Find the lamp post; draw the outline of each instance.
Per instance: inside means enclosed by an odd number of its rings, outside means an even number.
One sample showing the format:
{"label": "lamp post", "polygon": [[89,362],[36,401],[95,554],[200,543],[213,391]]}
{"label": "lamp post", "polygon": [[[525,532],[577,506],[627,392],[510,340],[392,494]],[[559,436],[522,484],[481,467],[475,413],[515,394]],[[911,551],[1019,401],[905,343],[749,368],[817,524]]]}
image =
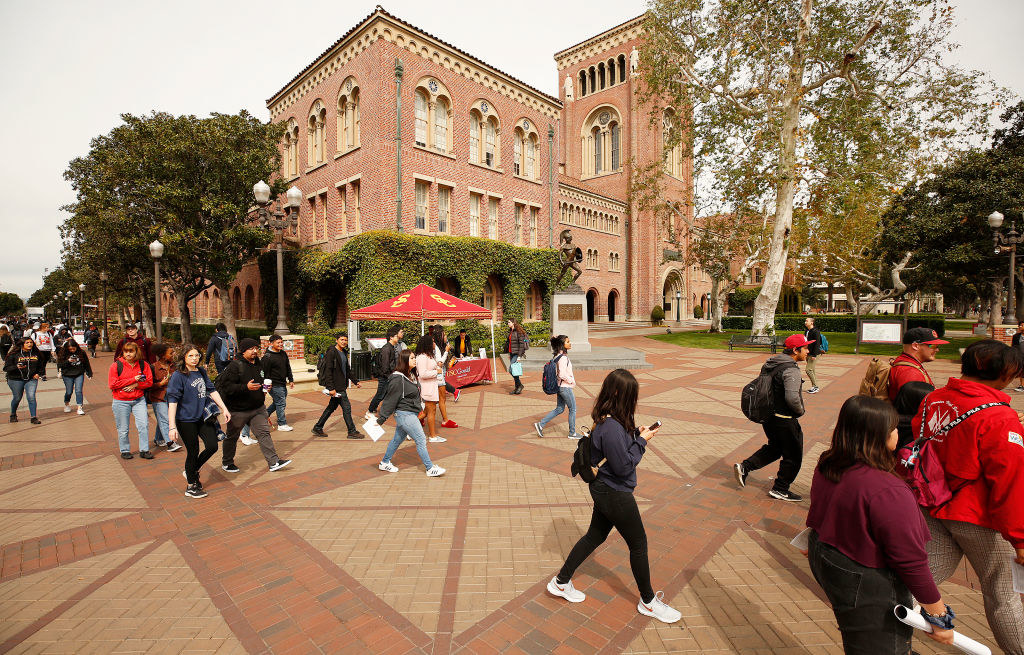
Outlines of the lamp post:
{"label": "lamp post", "polygon": [[55,324],[59,316],[59,306],[57,303],[60,298],[61,298],[61,294],[54,294],[53,298],[54,302],[54,306],[52,312],[52,318]]}
{"label": "lamp post", "polygon": [[84,291],[87,286],[83,283],[79,283],[80,299],[80,311],[81,327],[85,328],[84,313]]}
{"label": "lamp post", "polygon": [[111,348],[109,342],[107,318],[107,284],[109,277],[107,272],[103,271],[99,275],[103,288],[103,323],[101,352],[110,352]]}
{"label": "lamp post", "polygon": [[65,297],[67,302],[67,306],[66,325],[71,326],[72,322],[71,301],[72,295],[73,297],[73,292],[69,290],[70,291],[65,292]]}
{"label": "lamp post", "polygon": [[149,246],[150,253],[154,261],[154,279],[155,301],[155,331],[157,342],[162,341],[161,297],[160,284],[160,260],[164,252],[165,246],[156,238]]}
{"label": "lamp post", "polygon": [[676,297],[676,321],[677,323],[681,321],[681,312],[680,308],[681,302],[681,292],[677,290],[675,295]]}
{"label": "lamp post", "polygon": [[1004,220],[1004,215],[998,211],[993,211],[987,218],[989,226],[993,229],[994,252],[998,255],[1005,251],[1009,253],[1010,263],[1009,276],[1008,300],[1002,323],[1015,325],[1017,321],[1016,314],[1016,300],[1015,295],[1016,286],[1015,267],[1016,245],[1024,242],[1024,236],[1017,232],[1015,226],[1015,221],[1011,223],[1009,231],[1005,234],[999,230]]}
{"label": "lamp post", "polygon": [[271,188],[261,179],[253,188],[253,193],[257,203],[258,221],[263,227],[272,229],[276,231],[277,297],[278,308],[277,323],[273,333],[280,335],[288,334],[289,330],[285,317],[284,303],[283,248],[284,230],[297,224],[302,198],[302,191],[294,185],[287,190],[283,213],[280,209],[270,209],[270,198]]}

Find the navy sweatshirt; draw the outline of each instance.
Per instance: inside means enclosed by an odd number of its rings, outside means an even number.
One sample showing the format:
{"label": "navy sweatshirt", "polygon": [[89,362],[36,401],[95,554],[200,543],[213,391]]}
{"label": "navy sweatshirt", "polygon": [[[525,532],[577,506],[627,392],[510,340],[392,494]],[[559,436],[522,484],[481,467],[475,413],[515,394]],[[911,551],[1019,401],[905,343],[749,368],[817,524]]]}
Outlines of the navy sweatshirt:
{"label": "navy sweatshirt", "polygon": [[595,426],[592,432],[592,444],[591,457],[593,465],[597,465],[602,459],[607,458],[607,462],[599,468],[597,479],[603,482],[612,489],[632,493],[636,486],[636,468],[645,453],[647,443],[645,439],[633,436],[614,418],[609,417]]}
{"label": "navy sweatshirt", "polygon": [[184,422],[202,422],[207,397],[216,389],[212,382],[203,370],[188,372],[178,370],[173,373],[167,388],[166,399],[167,403],[177,403],[176,420]]}

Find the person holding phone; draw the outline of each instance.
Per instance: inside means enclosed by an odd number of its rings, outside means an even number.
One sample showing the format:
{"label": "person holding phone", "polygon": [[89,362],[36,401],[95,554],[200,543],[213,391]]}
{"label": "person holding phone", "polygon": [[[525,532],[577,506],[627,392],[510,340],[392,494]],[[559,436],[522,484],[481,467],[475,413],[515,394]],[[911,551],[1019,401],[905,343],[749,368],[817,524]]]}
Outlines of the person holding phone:
{"label": "person holding phone", "polygon": [[115,419],[121,456],[124,459],[133,459],[129,438],[129,418],[133,416],[139,437],[140,458],[152,460],[153,456],[149,451],[148,434],[148,413],[144,394],[145,390],[152,386],[152,370],[142,357],[141,350],[136,343],[129,341],[124,344],[121,353],[110,366],[108,373],[108,386],[112,392],[112,409]]}
{"label": "person holding phone", "polygon": [[14,423],[18,422],[17,410],[23,397],[27,397],[31,424],[41,424],[40,420],[36,415],[37,408],[36,401],[36,388],[44,370],[42,359],[33,339],[24,337],[15,342],[4,361],[4,368],[8,385],[12,393],[9,422]]}
{"label": "person holding phone", "polygon": [[606,377],[593,407],[592,418],[594,422],[591,447],[591,461],[598,469],[597,477],[588,487],[595,504],[588,532],[576,543],[559,572],[547,585],[548,592],[574,603],[584,602],[586,595],[573,587],[572,577],[579,566],[605,541],[613,527],[622,535],[629,549],[630,566],[640,594],[637,609],[639,613],[669,624],[680,621],[681,613],[663,602],[664,592],[654,592],[651,582],[646,533],[633,492],[637,484],[636,469],[645,452],[647,444],[658,432],[660,421],[649,427],[636,428],[634,421],[639,385],[632,373],[624,369],[616,369]]}

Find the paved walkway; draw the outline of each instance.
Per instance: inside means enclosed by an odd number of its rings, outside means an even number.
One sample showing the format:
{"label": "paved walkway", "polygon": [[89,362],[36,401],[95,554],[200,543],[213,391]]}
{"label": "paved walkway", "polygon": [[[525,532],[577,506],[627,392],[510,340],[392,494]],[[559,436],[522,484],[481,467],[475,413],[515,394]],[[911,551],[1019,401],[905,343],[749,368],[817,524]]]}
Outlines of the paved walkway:
{"label": "paved walkway", "polygon": [[[616,337],[613,344],[641,348],[656,368],[642,373],[641,421],[665,423],[640,467],[638,494],[649,538],[654,586],[683,614],[683,622],[668,627],[636,614],[636,593],[623,540],[614,533],[574,579],[589,599],[574,606],[546,594],[544,586],[587,525],[592,506],[584,484],[568,476],[572,448],[562,416],[538,439],[530,427],[554,402],[540,391],[538,374],[527,375],[524,395],[509,397],[507,382],[470,388],[450,413],[463,427],[445,431],[448,443],[430,445],[431,458],[449,470],[444,478],[428,480],[408,443],[393,460],[402,471],[389,475],[375,469],[385,444],[344,439],[339,416],[328,425],[329,439],[315,439],[308,432],[325,401],[320,393],[291,396],[288,411],[295,432],[274,434],[278,451],[295,462],[284,471],[269,473],[256,447],[239,447],[239,474],[228,477],[215,457],[202,473],[210,497],[196,501],[183,498],[182,453],[160,451],[154,460],[120,460],[102,374],[87,384],[88,414],[64,414],[48,399],[41,426],[0,422],[0,652],[435,653],[840,653],[834,619],[802,556],[787,543],[803,525],[808,503],[786,504],[766,497],[774,467],[753,474],[747,489],[736,489],[730,466],[762,443],[761,433],[738,412],[738,388],[755,375],[764,355],[683,349],[638,337]],[[808,398],[805,465],[793,489],[807,496],[813,464],[824,448],[840,402],[855,391],[867,359],[835,354],[818,363],[824,392]],[[965,631],[992,645],[974,577],[965,570],[942,588]],[[579,421],[583,425],[604,373],[579,372]],[[357,414],[363,412],[372,390],[368,385],[351,393]],[[943,383],[955,368],[947,362],[929,367]],[[928,642],[915,641],[919,653],[939,652]],[[102,371],[111,361],[108,353],[96,365]]]}

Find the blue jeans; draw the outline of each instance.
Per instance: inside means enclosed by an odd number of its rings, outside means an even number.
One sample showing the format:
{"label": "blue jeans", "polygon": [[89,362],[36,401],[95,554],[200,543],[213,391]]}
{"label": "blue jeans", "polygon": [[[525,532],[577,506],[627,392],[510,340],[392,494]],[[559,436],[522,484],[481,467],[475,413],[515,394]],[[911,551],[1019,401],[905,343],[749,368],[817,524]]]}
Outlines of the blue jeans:
{"label": "blue jeans", "polygon": [[36,390],[38,383],[37,379],[22,380],[12,379],[8,379],[8,385],[12,392],[11,409],[11,416],[15,415],[18,407],[23,396],[27,396],[30,415],[32,418],[36,417]]}
{"label": "blue jeans", "polygon": [[168,404],[166,401],[158,401],[150,404],[156,421],[156,426],[154,438],[155,444],[159,446],[169,441],[169,427]]}
{"label": "blue jeans", "polygon": [[83,386],[85,375],[82,374],[75,377],[63,376],[65,388],[64,402],[66,406],[71,398],[73,392],[75,396],[77,405],[81,406],[83,403]]}
{"label": "blue jeans", "polygon": [[139,445],[140,451],[149,451],[148,430],[148,418],[145,397],[140,397],[136,400],[127,401],[114,399],[112,403],[112,409],[115,419],[120,451],[125,452],[130,452],[129,429],[129,418],[133,415],[139,438]]}
{"label": "blue jeans", "polygon": [[286,399],[288,394],[288,390],[287,386],[273,385],[270,389],[269,394],[272,400],[271,404],[266,409],[268,415],[276,409],[277,423],[279,427],[287,424],[285,412],[286,408]]}
{"label": "blue jeans", "polygon": [[576,403],[573,390],[571,387],[560,386],[558,391],[556,407],[543,418],[539,423],[542,429],[549,422],[568,408],[569,414],[568,413],[569,433],[572,435],[576,434]]}
{"label": "blue jeans", "polygon": [[428,471],[433,466],[428,453],[426,443],[426,437],[420,424],[417,413],[405,411],[396,411],[394,415],[396,426],[396,431],[385,452],[382,462],[388,464],[407,435],[411,436],[415,444],[418,455]]}

